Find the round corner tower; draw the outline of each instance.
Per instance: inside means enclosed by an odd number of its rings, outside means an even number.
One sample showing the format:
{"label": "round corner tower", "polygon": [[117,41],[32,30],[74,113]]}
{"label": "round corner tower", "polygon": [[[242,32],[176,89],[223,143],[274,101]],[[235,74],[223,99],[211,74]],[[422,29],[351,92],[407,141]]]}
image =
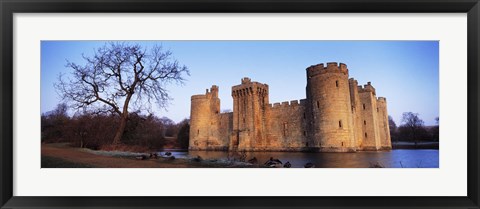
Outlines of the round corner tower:
{"label": "round corner tower", "polygon": [[306,69],[307,73],[307,85],[306,89],[307,97],[308,133],[309,143],[308,147],[320,151],[343,152],[356,151],[356,144],[354,139],[353,124],[350,96],[349,76],[347,66],[342,63],[331,62],[326,65],[320,64],[311,66]]}
{"label": "round corner tower", "polygon": [[218,86],[214,85],[209,89],[206,89],[206,93],[202,95],[193,95],[191,98],[190,128],[189,149],[194,150],[204,150],[209,149],[216,144],[216,136],[218,131],[216,127],[218,117],[215,116],[218,115],[220,111],[220,100],[218,97]]}

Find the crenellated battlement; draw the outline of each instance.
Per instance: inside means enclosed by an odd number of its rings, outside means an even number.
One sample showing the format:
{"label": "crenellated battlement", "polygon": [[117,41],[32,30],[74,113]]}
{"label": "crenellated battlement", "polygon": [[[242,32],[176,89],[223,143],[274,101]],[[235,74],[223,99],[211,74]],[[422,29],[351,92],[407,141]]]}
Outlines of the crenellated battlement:
{"label": "crenellated battlement", "polygon": [[309,67],[306,69],[307,73],[307,79],[315,76],[320,74],[331,73],[339,73],[343,74],[348,75],[348,69],[346,64],[342,63],[333,62],[330,62],[326,63],[326,66],[322,63],[315,65],[313,65]]}
{"label": "crenellated battlement", "polygon": [[279,102],[271,104],[269,104],[269,107],[274,108],[284,108],[295,107],[301,105],[305,105],[306,103],[306,99],[301,99],[299,103],[299,100],[294,100],[281,102],[281,103]]}
{"label": "crenellated battlement", "polygon": [[268,94],[268,85],[257,82],[252,82],[250,78],[246,77],[245,77],[241,79],[242,84],[238,85],[232,87],[232,97],[239,97],[247,95],[257,94],[263,96],[267,96]]}
{"label": "crenellated battlement", "polygon": [[358,81],[357,80],[353,78],[349,78],[349,80],[348,80],[350,84],[355,85],[353,86],[358,86]]}
{"label": "crenellated battlement", "polygon": [[208,99],[214,98],[218,98],[219,87],[216,85],[212,85],[210,89],[206,89],[205,92],[205,94],[201,95],[203,94],[195,95],[191,96],[191,100]]}
{"label": "crenellated battlement", "polygon": [[306,105],[307,103],[307,99],[301,99],[300,101],[300,105]]}
{"label": "crenellated battlement", "polygon": [[360,84],[358,87],[358,92],[360,93],[371,92],[375,95],[376,95],[376,91],[374,87],[371,84],[371,82],[366,82],[368,83],[362,86]]}
{"label": "crenellated battlement", "polygon": [[384,102],[386,102],[386,98],[384,97],[378,97],[377,101]]}
{"label": "crenellated battlement", "polygon": [[251,79],[247,77],[245,77],[241,79],[241,83],[244,84],[251,83]]}

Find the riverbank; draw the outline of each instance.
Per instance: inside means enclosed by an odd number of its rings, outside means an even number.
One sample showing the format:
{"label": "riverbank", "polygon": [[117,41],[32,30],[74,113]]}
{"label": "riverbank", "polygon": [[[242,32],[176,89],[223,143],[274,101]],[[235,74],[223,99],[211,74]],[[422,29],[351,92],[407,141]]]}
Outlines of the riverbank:
{"label": "riverbank", "polygon": [[[150,157],[150,153],[142,153],[119,151],[94,150],[71,147],[66,144],[42,144],[42,168],[263,168],[268,166],[263,165],[272,158],[277,159],[282,163],[280,167],[287,164],[292,168],[303,168],[310,164],[317,168],[370,168],[374,167],[393,168],[439,168],[439,149],[394,149],[390,151],[364,151],[352,153],[318,153],[296,152],[241,152],[237,153],[217,151],[197,151],[175,150],[166,150],[160,151]],[[168,151],[176,159],[172,159],[162,155],[166,155]],[[252,162],[247,164],[245,161]]]}
{"label": "riverbank", "polygon": [[398,141],[400,142],[392,142],[392,149],[439,149],[439,142],[420,142],[416,143],[412,142]]}
{"label": "riverbank", "polygon": [[123,155],[123,154],[116,152],[110,152],[110,154],[104,154],[108,152],[96,153],[96,151],[80,148],[69,147],[68,144],[41,144],[42,168],[218,168],[258,167],[258,166],[246,163],[212,160],[192,159],[188,158],[180,159],[162,158],[164,157],[154,158],[147,158],[143,160],[136,159],[147,153],[131,153]]}

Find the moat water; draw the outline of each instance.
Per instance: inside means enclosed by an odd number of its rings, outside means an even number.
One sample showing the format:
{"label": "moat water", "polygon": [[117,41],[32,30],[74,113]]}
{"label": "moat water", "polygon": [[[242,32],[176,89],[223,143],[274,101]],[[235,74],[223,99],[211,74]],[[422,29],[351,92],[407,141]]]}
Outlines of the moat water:
{"label": "moat water", "polygon": [[[439,168],[439,150],[427,149],[396,149],[391,151],[369,152],[343,153],[314,153],[292,152],[246,152],[246,160],[256,157],[258,159],[258,163],[265,163],[271,157],[278,159],[284,163],[289,162],[295,168],[302,168],[306,163],[310,163],[314,164],[316,168],[368,168],[376,164],[386,168]],[[172,151],[172,154],[178,157],[194,157],[199,156],[205,159],[229,159],[229,153],[220,151]]]}

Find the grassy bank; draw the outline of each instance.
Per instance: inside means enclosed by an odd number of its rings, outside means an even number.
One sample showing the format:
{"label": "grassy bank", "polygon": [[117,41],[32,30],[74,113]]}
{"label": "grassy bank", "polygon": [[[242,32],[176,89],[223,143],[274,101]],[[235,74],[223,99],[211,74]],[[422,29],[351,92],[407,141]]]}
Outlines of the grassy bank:
{"label": "grassy bank", "polygon": [[145,153],[130,153],[127,155],[121,154],[117,151],[105,154],[106,151],[101,151],[102,154],[98,151],[89,150],[84,148],[78,148],[70,147],[65,144],[42,144],[42,168],[233,168],[258,167],[258,165],[254,165],[247,163],[229,161],[205,159],[199,159],[181,158],[173,159],[160,157],[156,158],[138,159],[136,158],[142,155],[148,155]]}

